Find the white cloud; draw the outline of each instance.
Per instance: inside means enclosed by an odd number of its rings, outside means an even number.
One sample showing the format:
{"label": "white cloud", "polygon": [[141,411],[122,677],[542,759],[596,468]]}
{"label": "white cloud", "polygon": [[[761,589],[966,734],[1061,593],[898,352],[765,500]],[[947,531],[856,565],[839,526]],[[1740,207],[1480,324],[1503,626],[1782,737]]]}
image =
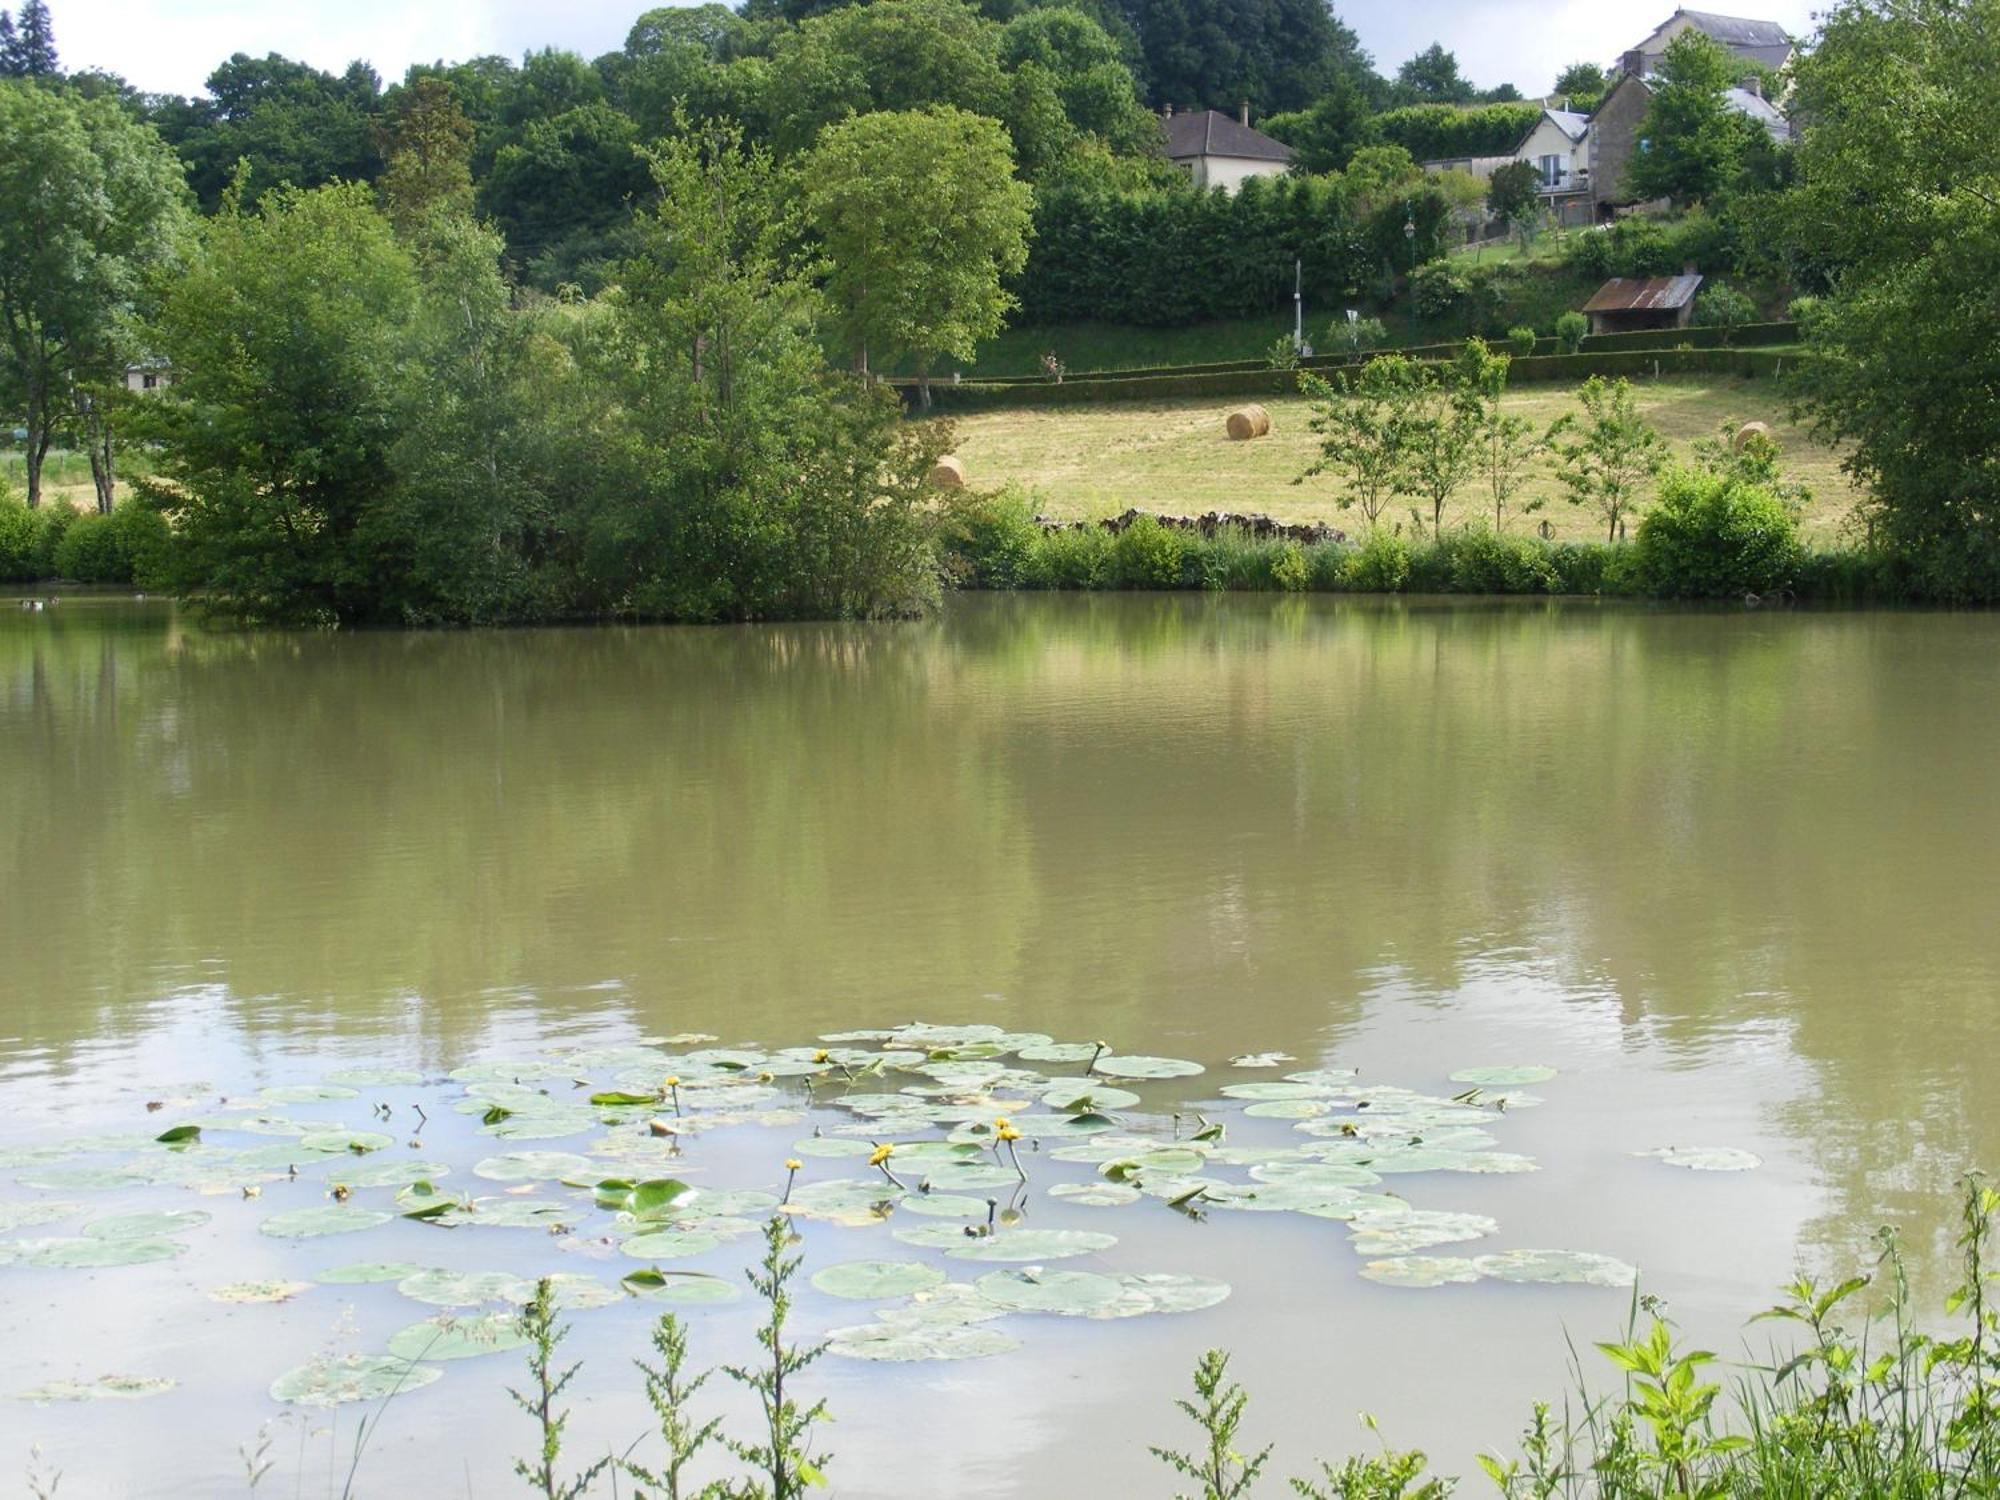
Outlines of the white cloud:
{"label": "white cloud", "polygon": [[[148,91],[194,92],[217,63],[236,51],[259,55],[275,51],[336,72],[355,58],[367,59],[387,80],[399,77],[410,63],[496,53],[516,56],[532,46],[561,45],[592,57],[618,46],[646,0],[418,0],[53,0],[59,44],[69,67],[104,67]],[[1353,0],[1336,6],[1386,73],[1435,40],[1456,52],[1467,75],[1485,87],[1511,81],[1532,95],[1548,87],[1561,66],[1581,58],[1609,63],[1672,12],[1673,0]],[[1804,34],[1810,29],[1809,0],[1741,0],[1743,8]]]}

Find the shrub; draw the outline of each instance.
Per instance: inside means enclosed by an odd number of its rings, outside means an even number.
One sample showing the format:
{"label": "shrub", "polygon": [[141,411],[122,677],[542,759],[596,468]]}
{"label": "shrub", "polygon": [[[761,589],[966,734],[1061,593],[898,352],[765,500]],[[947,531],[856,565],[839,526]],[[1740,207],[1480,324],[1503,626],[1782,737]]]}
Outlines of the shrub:
{"label": "shrub", "polygon": [[1403,591],[1408,584],[1412,569],[1412,552],[1408,543],[1395,534],[1378,530],[1372,533],[1349,557],[1343,579],[1347,588],[1357,592],[1395,593]]}
{"label": "shrub", "polygon": [[1277,589],[1287,592],[1304,592],[1310,587],[1313,577],[1313,569],[1304,549],[1298,542],[1286,541],[1277,548],[1270,567],[1271,578]]}
{"label": "shrub", "polygon": [[1266,351],[1265,362],[1272,371],[1295,371],[1300,365],[1300,350],[1291,335],[1282,335]]}
{"label": "shrub", "polygon": [[1670,471],[1661,484],[1658,503],[1640,525],[1634,559],[1637,579],[1649,593],[1670,598],[1730,597],[1790,587],[1801,553],[1794,516],[1775,495],[1734,475],[1681,468]]}
{"label": "shrub", "polygon": [[53,573],[62,579],[85,584],[110,584],[130,581],[131,573],[112,517],[95,513],[77,515],[66,529],[53,553]]}
{"label": "shrub", "polygon": [[1561,580],[1544,544],[1524,538],[1502,537],[1486,527],[1476,527],[1442,538],[1437,546],[1451,592],[1478,594],[1544,594],[1557,592]]}
{"label": "shrub", "polygon": [[1033,517],[1032,507],[1025,494],[1011,487],[991,496],[969,496],[951,510],[944,530],[948,553],[960,562],[959,581],[966,586],[999,589],[1017,587],[1028,581],[1044,534]]}
{"label": "shrub", "polygon": [[1555,332],[1564,353],[1579,354],[1584,339],[1590,334],[1589,318],[1581,312],[1572,310],[1564,313],[1557,321]]}
{"label": "shrub", "polygon": [[1165,590],[1181,588],[1187,549],[1186,540],[1179,531],[1164,526],[1149,516],[1140,518],[1117,535],[1112,548],[1112,566],[1116,583],[1123,588]]}
{"label": "shrub", "polygon": [[164,515],[155,507],[140,500],[127,500],[116,507],[110,519],[125,565],[126,580],[144,588],[164,587],[170,582],[172,534]]}
{"label": "shrub", "polygon": [[1516,327],[1509,330],[1507,339],[1510,350],[1515,356],[1528,357],[1535,353],[1539,337],[1531,327]]}
{"label": "shrub", "polygon": [[1718,282],[1703,290],[1697,299],[1693,319],[1698,326],[1724,329],[1725,345],[1732,333],[1757,319],[1757,307],[1749,297],[1724,282]]}
{"label": "shrub", "polygon": [[1032,556],[1023,581],[1029,587],[1048,589],[1093,589],[1105,586],[1112,576],[1111,561],[1112,541],[1110,534],[1095,526],[1087,528],[1047,532],[1042,537]]}
{"label": "shrub", "polygon": [[1329,325],[1325,343],[1327,351],[1357,356],[1381,346],[1387,340],[1387,329],[1380,319],[1373,318],[1341,318]]}
{"label": "shrub", "polygon": [[14,583],[34,581],[38,577],[37,556],[40,528],[37,516],[13,496],[0,495],[0,582]]}
{"label": "shrub", "polygon": [[1427,318],[1443,317],[1461,308],[1470,297],[1471,287],[1464,275],[1448,262],[1435,262],[1418,267],[1411,275],[1412,294],[1418,313]]}
{"label": "shrub", "polygon": [[50,578],[58,576],[57,555],[68,530],[78,520],[78,513],[66,501],[52,500],[41,505],[34,514],[37,531],[33,563],[35,578]]}

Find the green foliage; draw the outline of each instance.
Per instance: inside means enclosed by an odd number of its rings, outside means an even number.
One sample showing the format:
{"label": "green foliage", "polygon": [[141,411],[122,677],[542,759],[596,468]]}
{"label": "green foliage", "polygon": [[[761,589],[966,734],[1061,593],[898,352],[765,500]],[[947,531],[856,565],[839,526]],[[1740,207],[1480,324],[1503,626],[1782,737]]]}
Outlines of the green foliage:
{"label": "green foliage", "polygon": [[1663,477],[1657,503],[1638,527],[1636,565],[1646,590],[1656,596],[1678,598],[1724,598],[1771,593],[1790,586],[1801,549],[1793,514],[1774,494],[1739,477],[1677,467]]}
{"label": "green foliage", "polygon": [[1028,587],[1056,590],[1089,590],[1109,586],[1113,577],[1113,537],[1096,525],[1048,531],[1043,537],[1030,564],[1023,570],[1022,580]]}
{"label": "green foliage", "polygon": [[1464,274],[1447,260],[1417,267],[1411,278],[1411,293],[1419,314],[1428,318],[1442,318],[1458,310],[1469,297],[1471,288]]}
{"label": "green foliage", "polygon": [[1181,586],[1187,547],[1181,532],[1163,526],[1154,518],[1147,516],[1138,519],[1117,534],[1112,549],[1112,570],[1118,586],[1131,589],[1171,590]]}
{"label": "green foliage", "polygon": [[1370,138],[1370,105],[1361,87],[1345,74],[1336,77],[1325,91],[1303,111],[1269,116],[1260,125],[1264,132],[1295,149],[1295,170],[1309,174],[1344,172],[1356,150]]}
{"label": "green foliage", "polygon": [[998,589],[1033,586],[1034,559],[1044,536],[1025,493],[1010,487],[992,495],[973,495],[951,509],[946,525],[946,544],[959,566],[958,582],[963,586]]}
{"label": "green foliage", "polygon": [[925,374],[939,357],[970,361],[979,342],[996,334],[1014,301],[1002,284],[1026,265],[1032,192],[1013,176],[1013,156],[1004,132],[994,122],[953,108],[934,107],[922,112],[868,114],[825,130],[804,166],[804,211],[829,260],[828,289],[839,311],[842,332],[866,369],[870,353],[889,361],[909,356]]}
{"label": "green foliage", "polygon": [[1637,508],[1643,484],[1659,471],[1665,456],[1665,440],[1639,415],[1630,382],[1621,378],[1610,383],[1595,375],[1578,391],[1584,419],[1563,429],[1565,436],[1555,444],[1561,483],[1569,503],[1594,509],[1607,526],[1608,540],[1615,542],[1622,537],[1627,517]]}
{"label": "green foliage", "polygon": [[1715,282],[1705,287],[1698,297],[1694,312],[1694,321],[1698,326],[1718,328],[1723,331],[1725,347],[1737,331],[1755,321],[1757,314],[1756,305],[1749,297],[1725,282]]}
{"label": "green foliage", "polygon": [[1249,98],[1271,113],[1302,109],[1337,77],[1348,77],[1366,90],[1376,82],[1353,32],[1321,0],[1289,0],[1247,9],[1235,0],[1118,0],[1117,9],[1142,43],[1142,71],[1155,101],[1230,109]]}
{"label": "green foliage", "polygon": [[1930,597],[1955,601],[2000,600],[2000,407],[1991,394],[2000,382],[2000,311],[1991,292],[2000,280],[2000,138],[1991,127],[1992,80],[2000,71],[2000,9],[1993,0],[1923,0],[1902,8],[1844,4],[1829,18],[1820,43],[1798,69],[1798,113],[1814,122],[1799,147],[1799,182],[1785,200],[1786,237],[1828,271],[1825,293],[1808,320],[1803,392],[1823,436],[1844,443],[1847,467],[1871,492],[1870,522],[1877,539],[1906,560],[1917,586]]}
{"label": "green foliage", "polygon": [[1668,198],[1679,206],[1714,200],[1736,182],[1760,126],[1730,106],[1725,93],[1739,82],[1741,67],[1733,53],[1698,30],[1689,28],[1669,42],[1640,132],[1647,148],[1635,154],[1628,170],[1630,188],[1641,198]]}
{"label": "green foliage", "polygon": [[1382,346],[1388,339],[1387,329],[1380,319],[1363,317],[1337,319],[1329,325],[1325,340],[1325,350],[1357,358]]}
{"label": "green foliage", "polygon": [[1412,548],[1406,540],[1391,532],[1376,530],[1370,532],[1348,559],[1342,582],[1349,591],[1373,593],[1397,593],[1404,590],[1410,580],[1413,564]]}
{"label": "green foliage", "polygon": [[1564,248],[1564,262],[1585,279],[1596,282],[1613,277],[1646,277],[1678,275],[1689,263],[1712,274],[1745,262],[1744,227],[1740,219],[1730,213],[1696,210],[1670,221],[1642,218],[1626,218],[1607,228],[1571,237]]}
{"label": "green foliage", "polygon": [[1495,171],[1489,181],[1487,208],[1493,216],[1512,224],[1528,218],[1539,206],[1542,177],[1534,162],[1513,161]]}
{"label": "green foliage", "polygon": [[758,1270],[748,1273],[751,1285],[766,1305],[766,1320],[756,1334],[762,1362],[751,1366],[726,1366],[723,1373],[753,1394],[764,1418],[764,1435],[755,1442],[724,1436],[721,1443],[730,1453],[762,1474],[765,1486],[749,1491],[768,1500],[799,1500],[808,1487],[824,1487],[827,1456],[812,1452],[812,1427],[829,1416],[824,1400],[802,1407],[788,1389],[791,1380],[821,1357],[826,1345],[801,1346],[784,1341],[791,1304],[789,1287],[803,1260],[786,1252],[794,1239],[789,1219],[775,1214],[765,1226],[765,1253]]}
{"label": "green foliage", "polygon": [[1556,322],[1555,333],[1563,352],[1571,355],[1578,353],[1584,340],[1590,333],[1590,322],[1585,314],[1573,310],[1564,313]]}
{"label": "green foliage", "polygon": [[67,528],[53,555],[53,571],[56,576],[69,581],[88,584],[115,584],[131,582],[131,570],[120,543],[120,538],[111,516],[94,513],[79,514]]}
{"label": "green foliage", "polygon": [[558,1373],[555,1367],[556,1352],[569,1331],[558,1323],[552,1281],[545,1277],[537,1283],[533,1299],[520,1315],[518,1327],[529,1346],[529,1370],[533,1384],[527,1394],[510,1388],[508,1393],[515,1404],[535,1421],[540,1441],[536,1457],[516,1461],[515,1471],[543,1500],[581,1500],[612,1462],[611,1458],[599,1459],[567,1482],[557,1475],[568,1411],[558,1410],[558,1404],[580,1369],[578,1364]]}
{"label": "green foliage", "polygon": [[1184,1478],[1194,1480],[1200,1487],[1199,1500],[1240,1500],[1251,1492],[1272,1451],[1270,1445],[1252,1455],[1239,1451],[1237,1436],[1248,1401],[1247,1393],[1228,1376],[1229,1355],[1213,1348],[1202,1355],[1194,1375],[1196,1401],[1176,1400],[1177,1408],[1200,1430],[1205,1440],[1205,1449],[1192,1455],[1152,1446],[1148,1451]]}
{"label": "green foliage", "polygon": [[1594,114],[1610,82],[1603,67],[1593,62],[1579,62],[1568,66],[1558,75],[1554,92],[1567,100],[1566,107],[1580,113]]}
{"label": "green foliage", "polygon": [[1458,59],[1440,43],[1434,43],[1401,66],[1396,76],[1395,95],[1400,101],[1416,101],[1449,106],[1470,104],[1477,90],[1462,76]]}
{"label": "green foliage", "polygon": [[1465,109],[1449,103],[1423,103],[1395,109],[1375,117],[1369,128],[1373,140],[1403,147],[1419,162],[1510,155],[1541,118],[1541,105],[1506,103]]}
{"label": "green foliage", "polygon": [[1383,355],[1352,371],[1338,373],[1331,382],[1310,372],[1300,378],[1301,389],[1313,403],[1309,429],[1321,438],[1320,456],[1293,482],[1298,483],[1331,472],[1345,482],[1336,503],[1343,509],[1358,506],[1372,532],[1392,497],[1399,493],[1406,468],[1414,409],[1426,384],[1423,368],[1402,355]]}
{"label": "green foliage", "polygon": [[1516,357],[1529,357],[1535,353],[1539,340],[1534,328],[1522,326],[1509,329],[1507,340],[1511,354]]}
{"label": "green foliage", "polygon": [[688,1407],[711,1377],[712,1371],[691,1377],[687,1373],[688,1345],[686,1329],[677,1316],[668,1312],[658,1320],[651,1337],[659,1365],[634,1361],[644,1379],[648,1403],[654,1412],[667,1454],[665,1462],[657,1471],[626,1459],[620,1466],[638,1483],[655,1492],[660,1500],[722,1500],[728,1491],[715,1483],[696,1490],[687,1488],[686,1471],[706,1449],[720,1441],[721,1420],[715,1417],[699,1424],[688,1414]]}

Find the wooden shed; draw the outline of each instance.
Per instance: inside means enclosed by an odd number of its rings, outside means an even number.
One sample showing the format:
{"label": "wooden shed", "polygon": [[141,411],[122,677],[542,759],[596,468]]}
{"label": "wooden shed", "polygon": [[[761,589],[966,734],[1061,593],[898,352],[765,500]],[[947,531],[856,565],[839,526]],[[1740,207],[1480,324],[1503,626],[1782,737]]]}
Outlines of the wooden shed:
{"label": "wooden shed", "polygon": [[1590,318],[1592,334],[1603,334],[1681,328],[1689,325],[1703,276],[1689,272],[1680,276],[1645,279],[1617,278],[1607,282],[1581,310]]}

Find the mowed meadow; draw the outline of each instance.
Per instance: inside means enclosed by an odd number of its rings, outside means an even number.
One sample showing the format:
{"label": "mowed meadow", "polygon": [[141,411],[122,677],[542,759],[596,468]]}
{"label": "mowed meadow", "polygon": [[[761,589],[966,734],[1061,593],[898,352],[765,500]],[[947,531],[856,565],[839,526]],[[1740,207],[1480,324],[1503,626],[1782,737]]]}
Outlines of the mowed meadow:
{"label": "mowed meadow", "polygon": [[[1329,521],[1353,533],[1362,525],[1358,511],[1342,511],[1340,482],[1328,476],[1293,484],[1318,455],[1318,438],[1310,431],[1311,404],[1302,398],[1262,400],[1274,424],[1270,437],[1245,443],[1229,441],[1224,429],[1227,413],[1244,403],[1203,399],[1152,404],[1115,404],[977,413],[956,418],[957,446],[972,485],[983,490],[1013,484],[1030,491],[1041,514],[1064,519],[1099,519],[1135,507],[1160,513],[1197,515],[1212,510],[1262,513],[1290,521]],[[1782,449],[1785,474],[1813,490],[1801,527],[1807,541],[1829,545],[1841,539],[1861,494],[1841,468],[1840,454],[1791,418],[1782,387],[1768,381],[1733,380],[1717,382],[1638,382],[1639,412],[1666,436],[1676,457],[1690,457],[1696,442],[1752,420],[1766,422]],[[1515,504],[1506,528],[1523,533],[1546,520],[1560,539],[1602,539],[1595,513],[1564,501],[1551,457],[1543,457],[1520,500],[1544,502],[1540,511],[1524,518]],[[1532,386],[1509,391],[1505,404],[1541,429],[1578,406],[1572,388]],[[1454,498],[1447,525],[1493,519],[1483,485],[1476,477]],[[1406,503],[1385,513],[1385,523],[1408,519]]]}

